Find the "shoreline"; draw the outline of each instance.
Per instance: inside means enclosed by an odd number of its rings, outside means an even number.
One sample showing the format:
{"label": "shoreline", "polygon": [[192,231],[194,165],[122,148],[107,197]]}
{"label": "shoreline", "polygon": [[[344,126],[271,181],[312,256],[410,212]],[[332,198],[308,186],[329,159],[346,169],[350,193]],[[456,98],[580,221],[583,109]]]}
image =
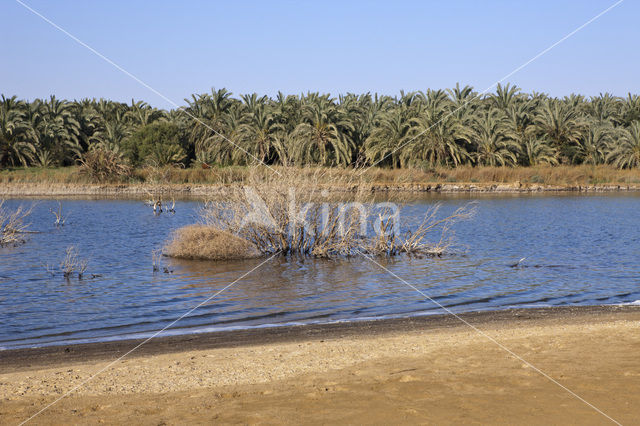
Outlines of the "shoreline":
{"label": "shoreline", "polygon": [[[294,423],[298,424],[355,423],[361,424],[470,423],[512,424],[514,419],[526,424],[601,424],[611,420],[630,425],[640,416],[640,332],[640,309],[631,305],[576,308],[548,308],[464,314],[463,318],[474,326],[476,331],[452,317],[382,320],[375,323],[299,328],[235,337],[196,337],[193,341],[168,338],[150,342],[131,356],[118,360],[125,349],[111,344],[33,357],[12,357],[14,364],[0,363],[0,421],[17,425],[37,414],[37,424],[124,424],[135,418],[145,424],[226,423]],[[135,347],[128,341],[126,351]],[[14,363],[21,358],[22,368]]]}
{"label": "shoreline", "polygon": [[[54,183],[9,183],[3,182],[0,186],[0,197],[48,197],[101,196],[131,198],[148,197],[149,193],[182,197],[209,197],[224,196],[227,188],[231,187],[235,184],[76,184]],[[640,192],[640,185],[630,184],[574,185],[556,185],[509,183],[425,183],[404,183],[394,184],[390,183],[370,184],[370,191],[375,194],[387,194],[391,193],[410,194],[513,194],[593,193]],[[351,188],[329,186],[324,189],[336,194],[352,192]]]}
{"label": "shoreline", "polygon": [[[615,316],[619,319],[630,317],[640,319],[640,307],[633,305],[596,305],[592,306],[523,308],[468,312],[454,316],[448,313],[409,317],[267,327],[156,337],[144,343],[131,357],[144,357],[192,351],[244,347],[359,336],[381,336],[397,333],[464,328],[470,328],[458,318],[475,325],[499,327],[504,326],[518,326],[541,321],[573,321],[583,319],[603,319]],[[148,339],[139,338],[90,343],[66,344],[38,347],[0,350],[0,374],[27,369],[56,366],[79,362],[94,362],[117,358]]]}

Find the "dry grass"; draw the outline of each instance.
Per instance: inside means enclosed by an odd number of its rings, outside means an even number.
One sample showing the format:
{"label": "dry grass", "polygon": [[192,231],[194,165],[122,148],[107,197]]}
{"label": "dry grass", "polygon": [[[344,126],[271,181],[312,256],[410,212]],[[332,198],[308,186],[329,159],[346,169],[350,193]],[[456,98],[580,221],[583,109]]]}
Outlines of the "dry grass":
{"label": "dry grass", "polygon": [[520,183],[568,186],[581,186],[607,184],[640,184],[640,170],[620,170],[608,165],[592,166],[587,165],[571,166],[554,166],[542,165],[533,167],[472,167],[466,166],[449,169],[437,169],[432,172],[436,180],[443,182],[486,183]]}
{"label": "dry grass", "polygon": [[[571,166],[550,166],[542,165],[531,167],[480,167],[462,166],[455,168],[437,167],[429,169],[395,169],[372,168],[365,171],[341,168],[308,167],[298,168],[296,174],[298,178],[317,179],[319,185],[332,185],[340,181],[353,183],[358,182],[365,182],[372,185],[385,184],[444,183],[474,183],[483,184],[506,183],[540,184],[566,186],[581,186],[607,184],[615,185],[622,184],[640,184],[640,169],[621,170],[609,165],[591,166],[587,165]],[[192,168],[188,169],[170,168],[159,169],[145,168],[134,172],[135,180],[145,182],[157,182],[179,184],[250,184],[257,174],[265,179],[274,173],[265,167],[251,168],[237,166],[206,169]],[[281,173],[290,169],[274,165],[273,169]]]}
{"label": "dry grass", "polygon": [[[620,170],[609,165],[591,166],[586,165],[572,166],[541,166],[530,167],[480,167],[462,166],[455,168],[438,167],[427,169],[392,169],[372,168],[361,174],[361,180],[373,185],[383,184],[446,183],[465,183],[488,184],[501,183],[512,184],[516,183],[567,186],[618,185],[640,185],[640,169]],[[206,169],[198,168],[183,169],[174,167],[154,168],[149,167],[133,170],[125,183],[192,184],[213,184],[217,185],[246,184],[258,173],[265,177],[273,172],[264,167],[251,167],[231,166]],[[0,171],[0,183],[40,183],[85,184],[92,183],[92,178],[81,173],[79,167],[70,167],[49,169],[41,168],[22,168],[8,169]],[[330,184],[338,180],[360,180],[360,170],[333,168],[306,167],[297,169],[300,177],[312,178],[320,174],[322,179],[319,184]],[[275,170],[281,171],[287,169],[274,165]]]}
{"label": "dry grass", "polygon": [[239,259],[257,257],[259,253],[255,246],[246,240],[229,232],[211,226],[201,225],[190,225],[179,229],[174,233],[173,238],[165,247],[164,252],[167,256],[184,259],[205,260],[220,260]]}
{"label": "dry grass", "polygon": [[79,174],[77,165],[71,167],[49,168],[32,167],[26,168],[16,168],[0,170],[0,183],[40,183],[49,184],[53,183],[66,184],[78,184],[89,183],[88,177]]}
{"label": "dry grass", "polygon": [[122,157],[121,155],[116,152],[107,149],[97,148],[88,151],[81,156],[78,173],[87,177],[92,183],[117,182],[127,179],[131,173],[131,168]]}
{"label": "dry grass", "polygon": [[4,200],[0,200],[0,246],[11,245],[17,245],[25,242],[24,235],[29,232],[28,229],[30,225],[29,223],[25,223],[26,218],[30,215],[33,209],[34,205],[28,208],[19,205],[15,210],[11,211],[4,207]]}

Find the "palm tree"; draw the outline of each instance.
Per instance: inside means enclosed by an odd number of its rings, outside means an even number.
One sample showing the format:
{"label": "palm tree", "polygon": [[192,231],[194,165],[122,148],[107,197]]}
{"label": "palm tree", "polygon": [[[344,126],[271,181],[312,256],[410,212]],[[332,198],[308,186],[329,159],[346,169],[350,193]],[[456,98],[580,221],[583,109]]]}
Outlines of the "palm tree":
{"label": "palm tree", "polygon": [[599,122],[592,122],[589,126],[583,137],[579,138],[574,150],[573,157],[575,163],[579,163],[595,165],[604,163],[606,154],[609,149],[609,145],[614,141],[615,131],[612,125]]}
{"label": "palm tree", "polygon": [[51,96],[49,100],[42,102],[40,112],[40,119],[36,131],[40,134],[38,138],[42,148],[50,152],[56,163],[65,165],[72,164],[82,151],[79,141],[80,126],[73,113],[73,104],[67,101],[62,101],[55,98],[55,96]]}
{"label": "palm tree", "polygon": [[358,167],[365,164],[396,168],[422,164],[455,166],[469,162],[485,165],[521,165],[610,162],[620,167],[635,167],[635,132],[640,123],[640,96],[629,94],[624,100],[607,93],[587,99],[575,94],[560,99],[536,92],[525,94],[516,86],[499,84],[493,94],[478,98],[472,87],[457,85],[451,89],[401,93],[396,97],[348,93],[335,99],[318,93],[287,95],[280,92],[273,99],[253,93],[234,98],[226,89],[213,89],[208,93],[190,95],[185,107],[167,111],[154,108],[144,102],[132,100],[130,104],[100,99],[86,99],[70,102],[54,98],[26,102],[2,96],[0,108],[0,167],[19,165],[71,165],[83,153],[96,148],[132,153],[136,147],[135,137],[141,130],[167,120],[181,150],[152,153],[157,163],[213,163],[221,165],[248,164],[258,160],[270,163]]}
{"label": "palm tree", "polygon": [[407,109],[402,107],[395,107],[383,115],[365,142],[364,146],[364,150],[367,161],[371,164],[382,165],[389,165],[393,168],[400,167],[400,163],[399,156],[403,142],[407,140],[407,136],[411,126]]}
{"label": "palm tree", "polygon": [[619,118],[623,103],[621,99],[610,94],[606,93],[607,94],[601,94],[597,97],[591,97],[591,101],[589,102],[587,111],[591,118],[601,122],[608,121],[613,122],[614,119]]}
{"label": "palm tree", "polygon": [[103,121],[108,121],[114,119],[118,114],[121,118],[128,111],[128,107],[126,104],[103,99],[102,98],[96,102],[94,102],[93,106],[98,115],[102,118]]}
{"label": "palm tree", "polygon": [[278,92],[276,99],[270,103],[271,109],[275,120],[284,130],[288,134],[292,133],[297,126],[303,119],[302,113],[303,115],[302,101],[298,96],[292,95],[285,96],[282,92]]}
{"label": "palm tree", "polygon": [[354,146],[354,155],[351,161],[354,165],[359,166],[364,164],[366,160],[365,145],[367,140],[375,129],[379,126],[390,106],[392,99],[386,96],[371,95],[369,92],[363,95],[359,95],[350,94],[340,97],[340,107],[351,122],[353,130],[348,131],[348,135]]}
{"label": "palm tree", "polygon": [[223,115],[222,132],[218,133],[213,133],[206,139],[196,145],[195,154],[195,163],[204,164],[216,163],[222,165],[232,164],[238,156],[238,147],[229,141],[238,141],[241,139],[240,132],[243,122],[243,116],[240,105],[235,104]]}
{"label": "palm tree", "polygon": [[452,114],[453,110],[453,104],[446,91],[442,90],[436,90],[428,89],[424,92],[417,92],[416,97],[417,102],[419,102],[423,108],[428,109],[434,111],[442,110],[448,112],[446,113]]}
{"label": "palm tree", "polygon": [[102,149],[108,150],[116,152],[120,149],[123,143],[132,133],[133,127],[128,124],[118,113],[113,120],[108,121],[92,135],[90,142],[98,146]]}
{"label": "palm tree", "polygon": [[226,115],[233,104],[231,97],[231,93],[224,89],[216,90],[212,89],[210,94],[192,95],[191,100],[185,99],[187,106],[183,110],[189,118],[190,126],[188,139],[192,148],[195,152],[199,152],[203,151],[208,140],[214,137],[220,137],[224,129]]}
{"label": "palm tree", "polygon": [[474,92],[472,87],[467,85],[462,88],[461,89],[459,83],[456,83],[456,87],[452,89],[446,89],[453,104],[453,112],[460,121],[464,123],[468,123],[479,105],[479,99],[476,92]]}
{"label": "palm tree", "polygon": [[517,160],[516,154],[518,147],[517,143],[512,139],[507,136],[508,130],[505,123],[506,119],[498,109],[490,109],[479,114],[474,120],[470,136],[470,141],[477,148],[474,157],[477,164],[489,166],[514,166]]}
{"label": "palm tree", "polygon": [[245,163],[259,162],[264,163],[273,160],[274,152],[274,147],[277,134],[282,130],[282,126],[277,122],[275,117],[269,110],[263,100],[256,101],[254,97],[251,102],[245,102],[248,112],[246,115],[246,122],[241,125],[239,131],[239,139],[240,145],[244,150],[235,150],[235,158],[243,158]]}
{"label": "palm tree", "polygon": [[488,96],[491,101],[493,106],[499,109],[507,110],[513,106],[517,102],[520,97],[520,90],[517,86],[513,85],[513,86],[508,83],[503,87],[499,82],[496,88],[496,93]]}
{"label": "palm tree", "polygon": [[73,107],[74,116],[80,127],[79,132],[79,143],[83,151],[87,151],[91,143],[91,139],[104,122],[103,117],[97,112],[95,100],[87,99],[81,99],[83,100],[74,102],[74,109]]}
{"label": "palm tree", "polygon": [[400,157],[401,166],[425,162],[431,165],[448,165],[457,166],[469,159],[470,155],[462,145],[468,136],[468,131],[442,102],[431,102],[431,104],[410,121],[411,127],[405,139]]}
{"label": "palm tree", "polygon": [[562,101],[568,107],[572,109],[577,110],[581,114],[588,112],[588,105],[583,95],[575,94],[573,93],[568,96],[565,96]]}
{"label": "palm tree", "polygon": [[549,140],[556,149],[566,158],[570,158],[572,146],[577,143],[582,133],[584,126],[584,121],[575,109],[569,107],[556,100],[550,100],[544,104],[538,113],[535,119],[535,124],[539,134]]}
{"label": "palm tree", "polygon": [[619,144],[610,151],[607,156],[607,161],[610,162],[619,168],[629,168],[640,167],[640,122],[634,121],[629,127],[622,132]]}
{"label": "palm tree", "polygon": [[295,153],[294,146],[294,142],[291,134],[283,131],[276,133],[273,140],[273,147],[276,153],[278,159],[280,163],[284,166],[292,166],[294,163],[294,157]]}
{"label": "palm tree", "polygon": [[538,139],[533,135],[526,135],[520,146],[521,154],[523,159],[522,163],[526,166],[534,166],[543,164],[554,165],[558,165],[557,153],[555,149],[549,145],[548,141]]}
{"label": "palm tree", "polygon": [[512,105],[506,112],[506,133],[509,138],[513,140],[518,148],[516,151],[521,154],[521,162],[526,165],[531,163],[528,157],[527,150],[531,149],[532,141],[538,141],[534,136],[535,132],[534,121],[537,101],[533,99],[528,100]]}
{"label": "palm tree", "polygon": [[627,97],[623,101],[620,113],[621,116],[620,123],[626,127],[628,127],[635,121],[640,121],[640,96],[629,93]]}
{"label": "palm tree", "polygon": [[296,163],[301,164],[318,163],[324,165],[348,165],[351,159],[353,150],[353,144],[346,131],[353,131],[353,126],[342,111],[338,109],[332,99],[327,95],[320,96],[316,94],[309,94],[304,110],[303,121],[296,127],[292,135],[296,149]]}
{"label": "palm tree", "polygon": [[43,148],[39,148],[36,153],[33,164],[38,167],[45,168],[49,168],[55,165],[55,162],[51,155],[49,151]]}
{"label": "palm tree", "polygon": [[3,94],[0,101],[0,166],[5,166],[9,165],[14,166],[19,165],[26,166],[33,161],[36,150],[34,146],[29,140],[29,128],[28,124],[24,119],[24,114],[22,110],[24,106],[22,102],[18,101],[16,97],[6,98]]}
{"label": "palm tree", "polygon": [[140,101],[136,102],[132,99],[130,108],[125,114],[125,116],[130,123],[135,127],[139,127],[147,125],[159,120],[164,120],[166,117],[164,111],[150,107],[146,102]]}

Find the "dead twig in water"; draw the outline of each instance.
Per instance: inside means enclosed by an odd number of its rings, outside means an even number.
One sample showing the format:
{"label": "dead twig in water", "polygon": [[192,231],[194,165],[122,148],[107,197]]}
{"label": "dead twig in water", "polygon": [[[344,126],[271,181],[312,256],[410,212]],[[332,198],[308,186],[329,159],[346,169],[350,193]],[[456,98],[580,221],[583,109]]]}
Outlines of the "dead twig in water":
{"label": "dead twig in water", "polygon": [[159,214],[163,212],[162,205],[162,196],[158,194],[152,194],[149,190],[145,189],[150,198],[146,203],[148,205],[152,207],[153,209],[154,214]]}
{"label": "dead twig in water", "polygon": [[152,250],[152,262],[153,272],[155,272],[159,271],[160,266],[160,262],[162,255],[162,249],[154,249],[156,250]]}
{"label": "dead twig in water", "polygon": [[17,210],[11,211],[4,208],[4,200],[0,200],[0,246],[12,244],[15,245],[21,244],[25,242],[23,235],[31,232],[27,230],[31,223],[25,223],[25,219],[30,215],[35,205],[34,203],[27,209],[22,206],[18,206]]}
{"label": "dead twig in water", "polygon": [[56,217],[56,219],[54,223],[56,227],[64,226],[65,223],[67,219],[67,217],[63,215],[62,206],[60,202],[58,200],[58,210],[56,211],[52,210],[54,209],[49,209],[52,214]]}
{"label": "dead twig in water", "polygon": [[82,279],[84,273],[88,265],[88,260],[79,258],[77,247],[70,246],[66,249],[66,253],[65,257],[60,264],[60,268],[65,278],[68,279],[71,277],[74,271],[78,271],[78,278]]}

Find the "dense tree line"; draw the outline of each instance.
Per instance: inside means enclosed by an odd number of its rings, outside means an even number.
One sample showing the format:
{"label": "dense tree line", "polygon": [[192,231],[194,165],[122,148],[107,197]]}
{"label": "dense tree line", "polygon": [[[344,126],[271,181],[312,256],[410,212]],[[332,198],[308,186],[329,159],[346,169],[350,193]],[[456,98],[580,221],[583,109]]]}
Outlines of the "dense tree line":
{"label": "dense tree line", "polygon": [[589,98],[573,95],[559,99],[539,93],[528,94],[513,86],[498,86],[495,93],[479,96],[470,86],[405,93],[395,97],[366,94],[362,95],[349,94],[336,97],[314,93],[299,96],[278,94],[275,98],[253,94],[235,98],[225,89],[190,96],[183,108],[167,111],[154,108],[143,102],[121,103],[101,99],[61,100],[53,96],[46,100],[37,99],[31,102],[3,96],[0,100],[0,167],[23,166],[51,167],[75,164],[91,153],[100,152],[132,166],[153,165],[248,165],[262,161],[268,164],[346,166],[376,165],[393,168],[440,165],[455,166],[463,164],[501,166],[551,164],[611,164],[621,168],[639,167],[640,163],[640,97],[633,95],[621,98],[606,94]]}

